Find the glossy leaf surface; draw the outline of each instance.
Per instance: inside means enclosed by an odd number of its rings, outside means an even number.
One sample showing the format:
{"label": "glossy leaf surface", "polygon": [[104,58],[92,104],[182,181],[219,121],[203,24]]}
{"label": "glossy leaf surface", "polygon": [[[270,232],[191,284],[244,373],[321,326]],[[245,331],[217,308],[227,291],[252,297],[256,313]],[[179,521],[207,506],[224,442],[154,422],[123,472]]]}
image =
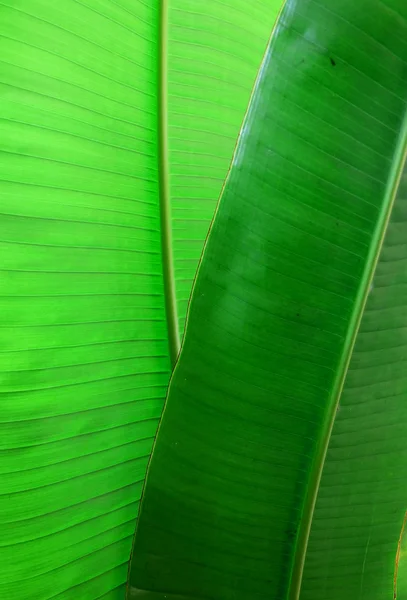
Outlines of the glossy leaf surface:
{"label": "glossy leaf surface", "polygon": [[[0,182],[1,220],[0,250],[3,285],[0,300],[1,436],[0,487],[0,597],[9,600],[123,599],[128,560],[144,476],[170,373],[160,239],[159,170],[165,168],[173,179],[172,195],[181,197],[175,222],[194,212],[192,242],[185,242],[185,231],[174,227],[174,253],[182,289],[179,311],[183,312],[190,282],[233,148],[276,11],[273,3],[256,1],[249,13],[245,2],[208,2],[203,10],[195,0],[172,1],[169,22],[170,164],[159,165],[157,139],[168,132],[158,130],[158,55],[163,47],[159,34],[160,2],[140,0],[60,0],[1,0],[0,7],[1,58],[0,67]],[[203,202],[193,194],[198,176],[207,183]],[[197,151],[208,153],[209,161],[196,168]],[[238,41],[235,28],[246,26],[245,43]],[[194,46],[190,40],[193,29],[199,32],[200,43]],[[199,104],[198,113],[178,115]],[[224,106],[217,114],[213,107],[215,101]],[[212,77],[217,81],[215,94]]]}
{"label": "glossy leaf surface", "polygon": [[[226,600],[299,598],[305,549],[322,465],[345,377],[344,403],[366,401],[366,413],[357,412],[351,426],[345,409],[338,412],[364,441],[367,456],[375,450],[369,444],[368,419],[373,419],[378,394],[353,390],[367,377],[385,387],[387,378],[378,367],[385,362],[379,351],[387,345],[366,347],[366,331],[393,327],[370,310],[391,311],[398,303],[397,290],[403,307],[403,265],[388,265],[390,246],[401,243],[393,235],[404,232],[402,192],[394,212],[349,371],[348,367],[404,160],[407,92],[407,9],[403,1],[370,2],[296,0],[287,1],[264,62],[194,288],[182,352],[174,373],[149,472],[133,553],[129,598],[192,600],[203,598]],[[303,598],[391,598],[394,574],[389,567],[390,538],[395,556],[405,509],[401,510],[404,483],[399,480],[397,503],[392,504],[387,454],[396,450],[395,436],[381,437],[374,469],[381,484],[375,488],[363,470],[363,460],[339,464],[339,458],[353,456],[350,434],[334,463],[337,436],[334,432],[305,574]],[[366,539],[366,519],[359,520],[361,539],[350,533],[358,516],[386,507],[382,522],[391,526],[376,536],[375,554],[363,564],[359,556]],[[373,582],[360,585],[364,567],[372,568],[380,552],[386,557]],[[386,418],[395,425],[402,416],[406,390],[399,380],[397,412]],[[402,369],[401,354],[390,351],[391,379]],[[330,534],[337,513],[343,516],[338,525],[347,536],[342,543]],[[360,351],[367,350],[368,368],[364,373]],[[392,324],[403,327],[404,308],[400,308],[399,321]],[[345,486],[343,470],[355,485]],[[356,500],[365,491],[363,511]],[[337,488],[323,492],[332,482]]]}

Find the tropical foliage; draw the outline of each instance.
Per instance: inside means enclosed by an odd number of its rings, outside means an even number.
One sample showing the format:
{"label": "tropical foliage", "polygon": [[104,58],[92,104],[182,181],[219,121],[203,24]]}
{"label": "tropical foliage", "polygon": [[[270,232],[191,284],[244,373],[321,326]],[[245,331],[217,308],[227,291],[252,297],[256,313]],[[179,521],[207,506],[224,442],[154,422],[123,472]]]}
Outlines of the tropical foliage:
{"label": "tropical foliage", "polygon": [[[1,56],[0,65],[0,174],[2,291],[0,301],[1,372],[0,597],[5,600],[121,600],[144,477],[171,371],[163,278],[160,205],[168,204],[165,242],[173,240],[164,260],[173,265],[175,296],[172,318],[183,328],[187,300],[201,250],[226,173],[279,3],[257,0],[248,6],[245,0],[172,0],[167,7],[160,0],[1,0],[0,9]],[[171,197],[161,193],[159,175],[165,172]],[[168,140],[167,163],[162,163],[162,139]]]}
{"label": "tropical foliage", "polygon": [[[136,527],[127,592],[128,599],[171,600],[379,600],[404,597],[407,592],[405,560],[407,381],[405,370],[407,311],[406,175],[402,175],[406,146],[407,65],[407,5],[400,0],[293,0],[281,1],[197,0],[65,0],[54,6],[44,0],[4,0],[1,4],[2,60],[1,167],[3,290],[1,297],[2,373],[1,579],[0,596],[12,600],[122,600],[132,537]],[[152,455],[152,444],[184,328],[185,334]],[[194,284],[185,327],[187,304],[210,221],[216,213]],[[151,458],[138,524],[136,520],[150,454]]]}

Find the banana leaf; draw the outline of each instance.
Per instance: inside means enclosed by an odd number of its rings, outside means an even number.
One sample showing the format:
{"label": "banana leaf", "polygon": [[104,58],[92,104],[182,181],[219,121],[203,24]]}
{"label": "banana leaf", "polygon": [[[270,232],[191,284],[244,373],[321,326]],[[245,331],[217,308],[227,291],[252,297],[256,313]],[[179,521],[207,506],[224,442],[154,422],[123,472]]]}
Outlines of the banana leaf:
{"label": "banana leaf", "polygon": [[406,152],[407,64],[407,4],[401,0],[287,0],[271,38],[194,285],[181,354],[173,374],[148,473],[135,538],[128,590],[128,599],[170,600],[377,600],[405,597],[405,518],[407,506],[407,374],[407,174],[402,175]]}
{"label": "banana leaf", "polygon": [[171,373],[169,346],[175,358],[183,328],[187,297],[212,214],[223,183],[279,2],[232,0],[171,0],[168,4],[155,0],[0,0],[0,187],[2,291],[0,295],[1,406],[0,415],[0,598],[6,600],[122,600],[143,479]]}

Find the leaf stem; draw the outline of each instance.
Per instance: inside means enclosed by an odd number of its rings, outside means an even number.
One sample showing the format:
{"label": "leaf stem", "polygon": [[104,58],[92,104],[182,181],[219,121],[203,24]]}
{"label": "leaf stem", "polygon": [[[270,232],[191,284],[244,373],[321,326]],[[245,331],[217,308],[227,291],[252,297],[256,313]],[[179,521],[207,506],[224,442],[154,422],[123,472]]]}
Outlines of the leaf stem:
{"label": "leaf stem", "polygon": [[157,105],[158,124],[157,128],[158,134],[158,159],[161,244],[163,277],[168,340],[171,363],[173,367],[178,357],[180,346],[180,340],[175,285],[172,237],[169,173],[168,138],[168,83],[167,79],[168,67],[168,0],[161,0],[159,4],[158,27],[158,82]]}

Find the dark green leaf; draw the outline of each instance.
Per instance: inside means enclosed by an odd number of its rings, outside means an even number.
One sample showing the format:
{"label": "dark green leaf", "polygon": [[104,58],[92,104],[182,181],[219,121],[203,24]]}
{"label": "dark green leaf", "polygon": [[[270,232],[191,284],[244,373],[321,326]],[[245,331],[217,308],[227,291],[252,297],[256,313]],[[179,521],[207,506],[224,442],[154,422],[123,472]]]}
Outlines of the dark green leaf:
{"label": "dark green leaf", "polygon": [[[289,0],[286,4],[264,62],[194,288],[183,347],[172,381],[148,476],[134,548],[129,591],[129,598],[188,600],[298,600],[305,554],[323,464],[334,418],[338,414],[315,519],[302,597],[308,600],[381,600],[392,597],[395,557],[406,506],[404,447],[406,387],[404,355],[392,346],[403,345],[406,325],[405,212],[402,190],[396,204],[350,366],[352,352],[382,244],[404,160],[406,141],[407,74],[407,6],[404,1]],[[369,431],[380,420],[384,430]],[[339,404],[345,378],[343,408]]]}

